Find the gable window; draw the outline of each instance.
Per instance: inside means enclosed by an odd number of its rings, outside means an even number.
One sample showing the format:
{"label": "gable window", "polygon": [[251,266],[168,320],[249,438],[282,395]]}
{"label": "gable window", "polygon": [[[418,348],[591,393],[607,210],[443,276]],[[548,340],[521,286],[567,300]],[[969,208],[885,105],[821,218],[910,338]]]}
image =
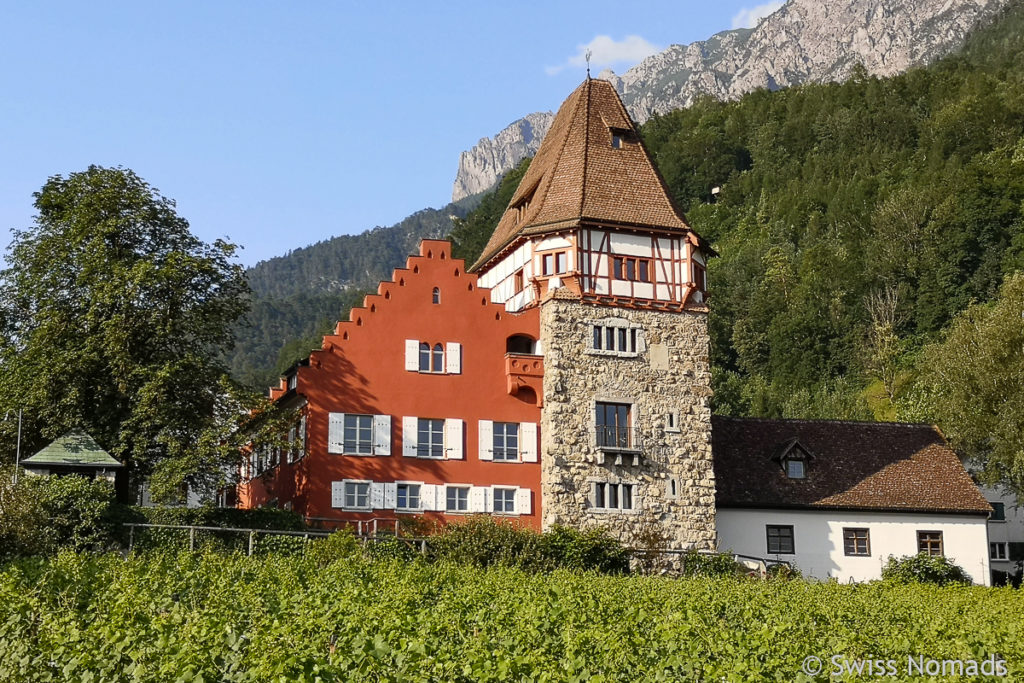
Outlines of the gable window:
{"label": "gable window", "polygon": [[415,372],[437,374],[461,374],[461,364],[462,348],[461,344],[456,342],[436,343],[410,339],[405,341],[405,370]]}
{"label": "gable window", "polygon": [[417,453],[419,457],[444,458],[444,419],[439,419],[418,418]]}
{"label": "gable window", "polygon": [[843,528],[844,546],[844,551],[846,556],[866,556],[870,555],[870,549],[869,530],[865,528]]}
{"label": "gable window", "polygon": [[623,280],[641,282],[650,282],[651,260],[649,259],[632,257],[619,257],[613,257],[613,275],[616,280]]}
{"label": "gable window", "polygon": [[370,482],[358,482],[346,481],[344,484],[344,497],[343,502],[345,508],[370,509]]}
{"label": "gable window", "polygon": [[597,402],[595,412],[597,445],[601,448],[615,448],[626,449],[632,447],[630,415],[631,405],[627,404]]}
{"label": "gable window", "polygon": [[934,556],[939,556],[943,555],[942,531],[917,531],[918,545],[918,552]]}
{"label": "gable window", "polygon": [[519,423],[493,422],[493,461],[518,461],[519,457]]}
{"label": "gable window", "polygon": [[373,415],[344,414],[344,453],[348,454],[367,455],[373,454]]}
{"label": "gable window", "polygon": [[470,487],[466,486],[446,486],[446,512],[467,512],[469,508],[469,495]]}
{"label": "gable window", "polygon": [[415,510],[420,509],[420,484],[400,484],[396,485],[396,509]]}
{"label": "gable window", "polygon": [[795,554],[794,535],[794,527],[791,525],[766,525],[767,545],[767,550],[768,554]]}
{"label": "gable window", "polygon": [[419,365],[418,367],[420,372],[431,372],[431,346],[427,343],[420,343],[419,348]]}
{"label": "gable window", "polygon": [[500,514],[511,514],[515,513],[516,488],[501,488],[495,487],[493,490],[493,512]]}
{"label": "gable window", "polygon": [[988,521],[1005,521],[1005,507],[1003,502],[994,502],[990,501],[990,505],[994,509]]}
{"label": "gable window", "polygon": [[625,483],[592,482],[592,507],[597,510],[633,510],[633,484]]}
{"label": "gable window", "polygon": [[432,304],[440,304],[440,290],[438,287],[434,287],[432,293]]}

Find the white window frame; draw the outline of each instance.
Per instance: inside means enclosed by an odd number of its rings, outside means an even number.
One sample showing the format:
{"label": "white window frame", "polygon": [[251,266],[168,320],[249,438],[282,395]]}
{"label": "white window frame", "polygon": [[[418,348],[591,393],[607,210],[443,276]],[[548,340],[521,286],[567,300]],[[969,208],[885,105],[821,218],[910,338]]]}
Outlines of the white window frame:
{"label": "white window frame", "polygon": [[[492,459],[496,462],[520,462],[521,458],[520,438],[521,432],[521,428],[520,423],[510,422],[492,422]],[[508,428],[514,427],[514,435],[515,445],[511,456],[507,445],[509,437]]]}
{"label": "white window frame", "polygon": [[[442,418],[425,418],[419,417],[417,421],[416,457],[427,459],[445,459],[445,420]],[[424,422],[429,422],[428,428],[426,432],[430,439],[430,443],[425,445],[421,436],[424,431]],[[434,437],[440,440],[434,444]]]}
{"label": "white window frame", "polygon": [[[997,561],[1008,561],[1008,546],[1007,542],[990,542],[990,560]],[[1001,552],[996,552],[997,548],[1001,548]]]}
{"label": "white window frame", "polygon": [[[518,487],[504,486],[497,485],[491,487],[491,499],[490,510],[491,514],[501,516],[519,515],[518,510],[517,499]],[[503,500],[502,506],[504,507],[509,501],[503,499],[510,498],[512,510],[501,509],[501,510],[495,509],[498,504],[499,492]]]}
{"label": "white window frame", "polygon": [[[413,481],[395,481],[395,501],[393,509],[398,512],[418,512],[424,509],[423,502],[423,482]],[[399,490],[403,487],[416,487],[416,506],[407,505],[403,506],[399,504],[400,496]],[[406,497],[408,502],[409,495],[407,491]]]}
{"label": "white window frame", "polygon": [[[461,374],[462,368],[462,344],[457,342],[445,342],[405,339],[405,370],[422,374]],[[426,369],[421,368],[421,360],[425,352],[426,356]],[[437,352],[440,345],[440,353]]]}
{"label": "white window frame", "polygon": [[[363,511],[372,510],[372,496],[373,482],[370,480],[356,480],[346,479],[342,481],[342,509],[349,510],[361,510]],[[358,499],[359,495],[358,491],[354,492],[356,505],[348,505],[349,495],[349,486],[357,486],[366,485],[366,505],[362,506],[358,505]]]}
{"label": "white window frame", "polygon": [[[473,487],[469,485],[453,484],[445,485],[445,499],[444,512],[451,514],[468,514],[472,513],[470,500]],[[449,497],[449,491],[465,491],[465,509],[453,509],[448,507]],[[456,495],[456,502],[458,502],[458,498]]]}

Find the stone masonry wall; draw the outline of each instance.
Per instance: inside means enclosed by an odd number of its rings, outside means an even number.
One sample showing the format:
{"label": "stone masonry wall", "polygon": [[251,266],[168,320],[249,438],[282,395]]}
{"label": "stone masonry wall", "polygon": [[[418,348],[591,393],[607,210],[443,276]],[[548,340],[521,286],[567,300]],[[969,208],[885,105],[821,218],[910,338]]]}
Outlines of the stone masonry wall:
{"label": "stone masonry wall", "polygon": [[[671,548],[715,549],[715,488],[711,450],[709,342],[705,312],[671,313],[592,305],[570,300],[548,299],[541,307],[541,334],[545,358],[544,399],[541,429],[543,520],[545,528],[557,523],[584,529],[603,525],[627,544],[642,544],[641,536],[653,530],[664,535]],[[640,455],[598,448],[595,412],[596,402],[631,403],[632,446]],[[636,355],[593,351],[593,324],[625,324],[640,328]],[[593,482],[633,483],[633,510],[595,510],[593,495]],[[671,412],[676,415],[674,429],[667,417]]]}

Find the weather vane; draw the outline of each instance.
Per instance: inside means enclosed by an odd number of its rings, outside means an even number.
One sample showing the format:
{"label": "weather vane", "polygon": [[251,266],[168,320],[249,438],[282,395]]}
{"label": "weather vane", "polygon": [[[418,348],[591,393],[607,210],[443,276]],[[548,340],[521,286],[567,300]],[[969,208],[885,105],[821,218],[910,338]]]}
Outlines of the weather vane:
{"label": "weather vane", "polygon": [[592,51],[588,48],[585,52],[585,59],[587,67],[587,78],[590,79],[590,60],[592,55]]}

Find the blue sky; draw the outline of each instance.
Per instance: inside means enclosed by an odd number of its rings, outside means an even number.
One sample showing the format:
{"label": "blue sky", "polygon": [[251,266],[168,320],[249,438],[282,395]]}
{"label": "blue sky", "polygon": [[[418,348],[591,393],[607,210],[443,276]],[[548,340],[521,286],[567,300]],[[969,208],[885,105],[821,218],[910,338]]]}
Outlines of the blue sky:
{"label": "blue sky", "polygon": [[698,40],[753,19],[769,9],[760,2],[679,0],[628,5],[602,1],[551,3],[278,1],[209,0],[205,2],[92,2],[3,3],[0,43],[0,248],[6,249],[11,229],[31,227],[33,195],[51,175],[81,171],[91,164],[129,167],[173,200],[196,234],[207,241],[223,236],[244,247],[239,259],[247,265],[330,237],[394,223],[420,208],[447,204],[460,152],[529,112],[555,109],[583,78],[582,46],[592,45],[596,73],[609,61],[620,74],[651,50]]}

